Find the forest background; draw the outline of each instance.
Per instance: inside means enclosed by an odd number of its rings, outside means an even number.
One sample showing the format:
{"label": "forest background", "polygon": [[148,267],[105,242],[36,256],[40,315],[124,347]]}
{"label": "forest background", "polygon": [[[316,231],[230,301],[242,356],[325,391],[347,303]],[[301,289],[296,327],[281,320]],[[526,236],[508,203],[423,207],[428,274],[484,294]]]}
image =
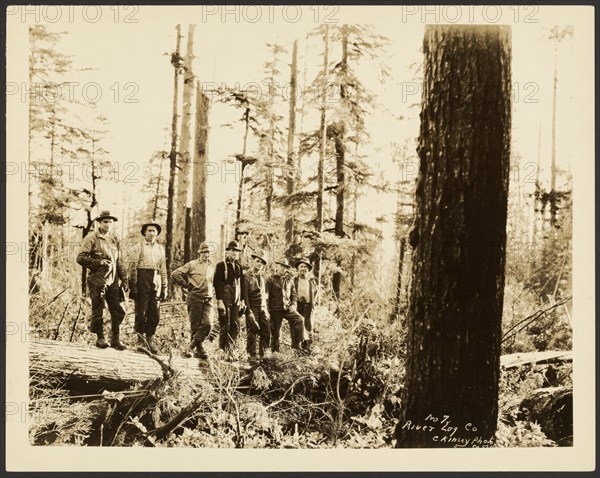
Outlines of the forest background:
{"label": "forest background", "polygon": [[[101,132],[101,150],[105,152],[107,174],[97,182],[98,209],[109,209],[121,219],[119,226],[123,238],[136,236],[140,221],[146,221],[152,193],[142,187],[152,179],[143,165],[161,149],[169,151],[173,73],[168,60],[175,43],[174,29],[179,13],[169,22],[169,13],[144,18],[144,12],[103,10],[105,21],[64,23],[69,34],[61,36],[58,51],[71,56],[75,70],[69,73],[69,81],[84,85],[97,84],[86,90],[75,88],[76,102],[65,101],[71,113],[88,118],[81,123],[94,132]],[[401,13],[407,21],[400,30],[378,18],[376,32],[389,38],[389,45],[358,69],[368,88],[377,93],[376,113],[366,116],[365,128],[372,138],[361,147],[361,155],[367,158],[377,184],[387,183],[388,189],[366,188],[356,207],[356,215],[379,240],[368,260],[373,277],[382,278],[389,296],[384,301],[391,310],[398,265],[398,191],[392,186],[416,180],[418,164],[413,145],[418,131],[420,46],[423,35],[422,11],[415,23],[408,10]],[[560,232],[560,253],[548,258],[543,241],[533,242],[553,213],[547,209],[536,222],[535,203],[537,191],[549,191],[551,182],[554,53],[557,42],[550,40],[552,24],[524,21],[537,19],[533,11],[514,9],[501,12],[520,19],[513,27],[513,137],[510,187],[512,206],[508,213],[513,229],[508,246],[517,279],[530,272],[532,263],[546,271],[544,277],[535,279],[543,289],[550,283],[555,296],[561,279],[563,289],[570,289],[570,224]],[[333,11],[303,10],[304,21],[285,23],[285,33],[269,25],[264,11],[263,23],[249,23],[241,11],[237,22],[234,14],[218,21],[197,22],[194,73],[208,87],[247,85],[264,80],[264,62],[271,60],[268,44],[281,43],[290,50],[291,41],[299,38],[299,74],[309,81],[318,73],[320,57],[307,58],[321,49],[319,37],[304,38],[314,26],[314,14],[325,15]],[[207,238],[219,241],[221,223],[225,225],[225,241],[232,235],[238,181],[221,173],[236,162],[230,159],[240,152],[244,126],[237,122],[240,112],[218,101],[219,92],[211,103],[209,161],[216,162],[216,174],[207,176]],[[560,80],[556,103],[555,155],[558,170],[556,190],[572,192],[571,170],[584,131],[574,119],[581,107],[581,98],[575,95],[580,80],[574,73],[579,62],[577,36],[570,36],[556,48]],[[65,242],[75,252],[86,217],[85,207],[67,213]],[[547,299],[540,290],[530,304],[521,301],[526,284],[515,281],[511,303],[533,311]],[[68,186],[85,190],[84,162],[75,166],[75,181]],[[550,340],[558,340],[559,349],[571,347],[570,333],[546,336],[545,348]],[[375,63],[389,68],[389,76],[383,84],[370,71]],[[288,53],[281,56],[281,84],[287,84]],[[29,149],[32,156],[48,149],[48,136]],[[14,177],[23,178],[23,163],[16,162],[7,172]],[[305,180],[315,172],[314,157],[306,159]],[[307,113],[305,128],[316,127],[319,114]],[[19,83],[6,91],[20,97],[24,94]],[[525,340],[537,341],[543,330],[526,335]],[[514,350],[533,348],[540,348],[539,344],[523,343]],[[260,142],[251,140],[249,150],[259,151]],[[98,90],[102,93],[97,102],[86,101]],[[133,25],[123,22],[127,16],[141,20]],[[244,38],[244,42],[224,42],[226,38]],[[567,304],[565,323],[572,312]],[[515,316],[522,317],[528,313],[521,309]],[[185,35],[188,22],[180,22]],[[333,47],[331,57],[340,56]],[[570,222],[569,199],[566,216]],[[98,118],[107,125],[98,127]]]}

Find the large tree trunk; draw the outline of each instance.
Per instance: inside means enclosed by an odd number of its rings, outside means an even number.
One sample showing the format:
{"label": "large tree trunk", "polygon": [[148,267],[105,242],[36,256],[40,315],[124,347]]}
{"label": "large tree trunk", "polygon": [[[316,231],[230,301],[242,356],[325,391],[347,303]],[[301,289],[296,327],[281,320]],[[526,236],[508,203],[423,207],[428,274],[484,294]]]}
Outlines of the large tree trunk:
{"label": "large tree trunk", "polygon": [[[324,209],[324,167],[326,154],[327,136],[327,94],[329,66],[328,62],[329,48],[329,25],[325,23],[324,30],[324,47],[323,70],[323,79],[321,87],[320,136],[320,142],[318,166],[318,178],[317,197],[316,202],[317,206],[316,219],[316,228],[319,234],[323,233]],[[321,279],[321,252],[319,252],[315,266],[314,273],[320,285]]]}
{"label": "large tree trunk", "polygon": [[[557,74],[557,58],[558,40],[555,41],[554,60],[553,94],[552,125],[552,141],[551,164],[551,176],[550,199],[550,222],[552,226],[556,226],[556,222],[558,206],[556,191],[557,168],[556,163],[556,112],[557,90],[557,85],[558,81]],[[554,229],[551,234],[555,234]]]}
{"label": "large tree trunk", "polygon": [[188,206],[189,180],[191,165],[191,159],[193,155],[191,143],[192,136],[191,129],[191,123],[193,115],[192,103],[192,99],[194,91],[194,76],[192,68],[192,63],[194,55],[193,50],[194,33],[195,25],[189,24],[188,29],[186,53],[183,72],[183,98],[182,109],[181,132],[179,150],[179,170],[177,174],[177,195],[175,216],[177,219],[178,226],[174,231],[174,257],[187,262],[185,258],[186,240],[186,232],[185,228],[186,220],[186,210]]}
{"label": "large tree trunk", "polygon": [[[424,40],[424,79],[419,146],[420,168],[416,196],[416,222],[410,238],[413,246],[413,277],[408,324],[407,361],[402,413],[396,430],[397,447],[454,447],[460,439],[493,439],[497,424],[500,363],[501,318],[503,301],[511,111],[510,94],[511,48],[509,27],[485,26],[427,26]],[[429,426],[425,430],[416,426]]]}
{"label": "large tree trunk", "polygon": [[[289,196],[293,193],[295,186],[296,170],[295,166],[294,143],[296,119],[296,102],[297,80],[297,50],[298,42],[296,39],[293,44],[290,84],[289,115],[288,143],[287,146],[287,172],[286,191]],[[285,229],[286,245],[288,249],[293,242],[294,236],[294,224],[293,217],[288,211],[285,221]]]}
{"label": "large tree trunk", "polygon": [[[343,238],[345,235],[344,229],[346,180],[345,175],[345,139],[346,129],[344,120],[340,120],[334,130],[334,138],[336,158],[336,176],[337,180],[336,191],[336,202],[335,233],[337,237]],[[342,25],[342,57],[340,62],[340,66],[342,73],[342,82],[340,86],[340,102],[345,105],[348,99],[347,87],[348,51],[348,29],[347,25]],[[332,282],[332,290],[335,298],[339,300],[340,296],[342,277],[342,259],[338,257],[337,263],[338,269],[333,273]]]}
{"label": "large tree trunk", "polygon": [[396,294],[392,312],[391,317],[391,322],[396,321],[400,316],[401,311],[402,307],[401,305],[402,299],[402,275],[404,263],[404,254],[405,250],[406,238],[401,238],[399,244],[399,249],[398,266],[396,282]]}
{"label": "large tree trunk", "polygon": [[[84,344],[37,339],[30,342],[29,350],[30,364],[29,363],[30,378],[31,382],[39,382],[51,377],[64,380],[66,389],[94,393],[100,390],[118,391],[126,389],[137,383],[143,383],[164,377],[159,363],[143,353],[137,353],[132,350],[118,351],[112,348],[100,349]],[[171,365],[175,371],[185,376],[198,380],[205,380],[204,375],[198,364],[198,360],[173,357]],[[161,356],[161,360],[168,361],[168,356]]]}
{"label": "large tree trunk", "polygon": [[176,52],[172,55],[171,62],[174,69],[172,112],[171,137],[171,146],[169,156],[170,169],[167,198],[166,240],[165,247],[167,273],[169,276],[172,270],[173,252],[173,233],[174,213],[175,185],[177,166],[177,128],[178,106],[178,84],[180,65],[180,45],[181,39],[179,23],[176,27]]}
{"label": "large tree trunk", "polygon": [[246,108],[243,116],[243,120],[245,125],[245,131],[243,141],[243,147],[242,154],[237,156],[237,160],[240,161],[240,177],[238,187],[238,195],[236,213],[236,232],[242,219],[244,202],[244,174],[247,161],[246,155],[250,116],[250,108]]}
{"label": "large tree trunk", "polygon": [[[345,236],[344,227],[345,205],[345,191],[346,187],[345,172],[345,146],[344,142],[345,132],[345,127],[344,123],[340,121],[335,127],[332,132],[334,137],[334,141],[336,157],[336,174],[337,178],[336,195],[335,233],[337,237],[343,238]],[[340,296],[342,277],[341,269],[343,264],[339,256],[337,261],[338,269],[332,274],[332,291],[335,299],[339,300]]]}
{"label": "large tree trunk", "polygon": [[193,169],[193,177],[192,222],[191,255],[195,255],[199,248],[201,243],[205,241],[206,235],[206,190],[207,170],[208,148],[208,112],[209,109],[208,98],[201,90],[201,85],[199,81],[197,85],[196,110],[196,122],[195,151]]}

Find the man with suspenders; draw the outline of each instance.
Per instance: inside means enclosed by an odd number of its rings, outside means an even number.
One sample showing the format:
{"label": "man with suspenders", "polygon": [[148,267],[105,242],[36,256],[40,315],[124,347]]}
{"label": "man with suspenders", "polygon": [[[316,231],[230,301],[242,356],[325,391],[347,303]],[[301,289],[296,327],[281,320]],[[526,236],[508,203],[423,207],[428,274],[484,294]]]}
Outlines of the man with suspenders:
{"label": "man with suspenders", "polygon": [[155,354],[158,352],[152,340],[160,319],[159,302],[167,299],[167,282],[166,259],[164,247],[155,241],[161,230],[161,226],[151,222],[143,225],[140,232],[145,238],[142,242],[135,245],[132,251],[132,259],[130,267],[130,296],[135,302],[135,320],[134,329],[138,338],[138,348],[144,348]]}
{"label": "man with suspenders", "polygon": [[239,334],[240,326],[239,319],[240,309],[243,304],[242,289],[243,274],[241,265],[238,261],[237,255],[241,250],[238,242],[234,240],[229,243],[225,251],[225,259],[217,263],[215,268],[214,283],[214,290],[217,303],[219,322],[219,348],[227,354],[231,352],[234,343]]}

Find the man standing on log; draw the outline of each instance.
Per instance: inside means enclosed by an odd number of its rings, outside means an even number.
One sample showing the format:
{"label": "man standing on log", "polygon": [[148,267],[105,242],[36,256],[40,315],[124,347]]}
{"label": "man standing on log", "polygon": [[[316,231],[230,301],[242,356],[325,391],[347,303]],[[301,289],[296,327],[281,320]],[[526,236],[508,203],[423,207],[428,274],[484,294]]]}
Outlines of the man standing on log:
{"label": "man standing on log", "polygon": [[135,245],[131,252],[130,277],[130,298],[135,301],[135,322],[134,329],[138,337],[138,349],[146,348],[154,354],[158,353],[152,340],[160,319],[159,302],[167,299],[167,281],[166,260],[164,247],[157,243],[156,239],[161,232],[161,225],[150,222],[142,225],[141,232],[145,240]]}
{"label": "man standing on log", "polygon": [[272,352],[278,352],[280,348],[279,340],[282,321],[285,317],[289,324],[291,337],[291,345],[294,350],[302,352],[301,345],[303,337],[303,317],[296,311],[296,292],[290,272],[291,267],[286,258],[275,262],[276,267],[275,273],[268,278],[266,284],[266,289],[268,297],[268,307],[271,320],[272,348]]}
{"label": "man standing on log", "polygon": [[211,252],[207,243],[201,243],[199,250],[199,258],[183,265],[171,274],[172,281],[187,290],[187,306],[191,329],[191,342],[185,355],[189,357],[193,356],[204,360],[208,358],[203,343],[210,333],[212,328],[213,302],[213,285],[215,269],[214,265],[210,258]]}
{"label": "man standing on log", "polygon": [[297,294],[298,299],[297,303],[298,313],[303,316],[304,330],[304,339],[302,345],[304,350],[310,353],[312,342],[312,314],[316,300],[318,287],[315,278],[310,272],[313,268],[310,262],[307,258],[303,258],[294,263],[298,273],[294,280],[294,284]]}
{"label": "man standing on log", "polygon": [[[103,211],[93,220],[98,223],[97,230],[90,233],[83,239],[77,259],[77,263],[89,270],[87,282],[91,300],[92,313],[90,331],[97,335],[96,346],[100,348],[106,348],[110,345],[105,341],[103,325],[103,311],[107,304],[111,317],[111,346],[119,351],[127,348],[120,340],[120,326],[125,316],[125,311],[121,303],[125,300],[124,293],[128,287],[128,282],[126,272],[121,253],[120,242],[116,236],[111,230],[117,218],[111,215],[109,211]],[[119,284],[119,278],[121,282],[121,288]]]}
{"label": "man standing on log", "polygon": [[253,261],[252,266],[244,275],[243,288],[243,293],[245,301],[247,305],[246,314],[247,350],[250,360],[256,359],[257,355],[256,347],[257,345],[257,335],[259,335],[259,356],[262,358],[269,353],[270,339],[271,335],[269,317],[267,313],[266,300],[266,285],[263,270],[267,262],[263,253],[250,255]]}
{"label": "man standing on log", "polygon": [[225,252],[225,259],[216,264],[214,281],[215,295],[217,300],[217,304],[220,330],[219,335],[219,348],[229,355],[233,345],[239,333],[239,314],[242,303],[242,295],[241,290],[243,278],[242,269],[237,259],[238,254],[241,250],[236,240],[229,242]]}

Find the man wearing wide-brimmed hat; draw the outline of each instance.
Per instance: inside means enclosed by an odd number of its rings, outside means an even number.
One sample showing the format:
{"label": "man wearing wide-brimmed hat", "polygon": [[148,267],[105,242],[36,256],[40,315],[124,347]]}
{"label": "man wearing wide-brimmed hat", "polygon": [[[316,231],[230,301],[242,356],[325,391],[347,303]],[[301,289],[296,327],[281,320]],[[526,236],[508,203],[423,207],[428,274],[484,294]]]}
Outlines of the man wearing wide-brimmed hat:
{"label": "man wearing wide-brimmed hat", "polygon": [[182,286],[188,291],[187,298],[187,306],[191,329],[191,341],[188,349],[185,354],[189,357],[193,356],[205,360],[208,356],[202,344],[210,333],[212,328],[213,302],[213,285],[215,268],[213,263],[210,259],[211,249],[207,243],[202,243],[198,251],[199,255],[198,259],[189,262],[172,272],[171,277],[174,283]]}
{"label": "man wearing wide-brimmed hat", "polygon": [[119,351],[128,348],[120,342],[120,326],[125,316],[125,311],[121,303],[125,299],[119,284],[120,279],[122,289],[127,290],[128,282],[119,240],[111,230],[117,218],[108,211],[103,211],[94,220],[97,226],[97,230],[91,232],[83,239],[77,259],[78,264],[88,269],[87,283],[91,300],[92,311],[90,331],[97,335],[96,346],[100,348],[105,348],[109,346],[104,337],[103,320],[104,306],[108,306],[111,317],[111,346]]}
{"label": "man wearing wide-brimmed hat", "polygon": [[161,232],[161,226],[154,222],[149,222],[142,225],[141,232],[145,239],[134,246],[131,251],[130,274],[130,296],[135,302],[135,318],[134,329],[138,338],[138,348],[144,348],[155,354],[158,352],[154,343],[153,338],[160,320],[160,313],[159,302],[167,299],[167,275],[165,250],[163,246],[157,243],[157,237]]}
{"label": "man wearing wide-brimmed hat", "polygon": [[257,335],[259,336],[258,353],[261,358],[269,353],[271,331],[269,317],[267,312],[266,295],[266,283],[263,271],[264,267],[267,263],[264,253],[260,252],[251,255],[252,265],[244,274],[243,289],[244,298],[247,305],[246,314],[246,328],[247,336],[246,349],[250,360],[256,359],[257,355]]}
{"label": "man wearing wide-brimmed hat", "polygon": [[268,278],[266,282],[266,290],[268,297],[268,307],[271,320],[271,346],[273,352],[278,352],[280,348],[279,344],[280,330],[283,318],[287,320],[290,326],[291,342],[292,348],[298,351],[302,351],[301,345],[303,338],[303,317],[296,311],[296,292],[290,272],[291,266],[286,258],[275,261],[276,268],[275,273]]}
{"label": "man wearing wide-brimmed hat", "polygon": [[238,260],[238,255],[241,251],[238,241],[233,240],[229,242],[225,251],[225,259],[217,263],[215,270],[214,285],[218,311],[219,323],[219,348],[227,353],[231,351],[233,344],[238,336],[240,327],[239,322],[239,310],[243,303],[241,290],[243,277],[242,268]]}
{"label": "man wearing wide-brimmed hat", "polygon": [[294,279],[294,284],[297,295],[297,304],[298,312],[304,317],[304,338],[302,346],[306,351],[310,352],[312,341],[312,314],[314,306],[316,302],[318,289],[317,282],[311,273],[312,265],[307,258],[301,258],[295,262],[295,266],[299,274]]}

